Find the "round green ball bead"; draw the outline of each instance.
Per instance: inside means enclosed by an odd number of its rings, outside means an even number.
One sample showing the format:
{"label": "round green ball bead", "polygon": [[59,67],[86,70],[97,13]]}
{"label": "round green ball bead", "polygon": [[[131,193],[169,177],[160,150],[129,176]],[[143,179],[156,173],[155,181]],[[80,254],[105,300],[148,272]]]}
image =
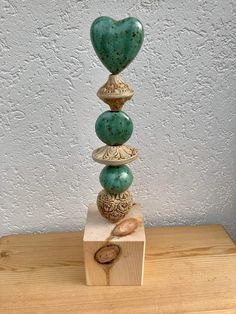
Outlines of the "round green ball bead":
{"label": "round green ball bead", "polygon": [[105,190],[112,194],[118,194],[123,192],[127,190],[132,183],[133,179],[133,175],[129,167],[125,165],[120,165],[122,166],[108,166],[104,167],[100,174],[99,179],[101,184]]}
{"label": "round green ball bead", "polygon": [[106,144],[111,146],[120,145],[124,144],[131,136],[133,131],[133,123],[131,119],[125,112],[121,111],[106,111],[101,114],[98,118],[95,125],[95,130],[97,135],[100,140]]}

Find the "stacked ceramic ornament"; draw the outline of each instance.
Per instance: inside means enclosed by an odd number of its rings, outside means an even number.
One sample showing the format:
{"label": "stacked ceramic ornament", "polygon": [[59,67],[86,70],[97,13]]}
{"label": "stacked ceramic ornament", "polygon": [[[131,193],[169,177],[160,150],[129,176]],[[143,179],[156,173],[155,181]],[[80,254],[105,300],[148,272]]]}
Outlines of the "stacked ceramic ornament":
{"label": "stacked ceramic ornament", "polygon": [[122,109],[124,103],[132,97],[135,92],[122,79],[119,74],[135,57],[140,49],[143,41],[144,34],[141,22],[134,18],[128,18],[120,21],[116,21],[108,17],[100,17],[94,21],[91,27],[91,40],[94,48],[98,56],[101,61],[111,73],[106,83],[97,92],[98,97],[110,106],[110,110],[103,112],[98,118],[95,125],[95,130],[98,137],[106,145],[94,150],[92,157],[95,161],[106,165],[101,171],[99,179],[101,184],[104,189],[98,194],[97,200],[97,204],[100,214],[112,222],[116,222],[123,218],[131,208],[133,204],[133,199],[129,188],[133,180],[133,175],[127,164],[137,158],[137,150],[126,144],[133,132],[133,123],[131,119]]}

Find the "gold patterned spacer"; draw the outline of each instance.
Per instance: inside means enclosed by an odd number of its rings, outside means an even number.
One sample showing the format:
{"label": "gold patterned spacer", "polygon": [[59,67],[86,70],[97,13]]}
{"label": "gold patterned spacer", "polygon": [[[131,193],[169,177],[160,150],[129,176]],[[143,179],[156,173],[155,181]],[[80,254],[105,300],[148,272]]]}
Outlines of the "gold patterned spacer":
{"label": "gold patterned spacer", "polygon": [[92,156],[93,160],[99,163],[107,165],[116,166],[117,166],[129,163],[133,161],[138,158],[138,150],[135,148],[125,145],[110,146],[106,145],[96,149],[93,151]]}
{"label": "gold patterned spacer", "polygon": [[133,89],[126,83],[125,83],[119,75],[114,75],[110,74],[108,79],[106,83],[98,90],[97,95],[99,98],[109,105],[111,110],[114,111],[118,111],[122,109],[122,107],[126,101],[131,99],[134,93]]}

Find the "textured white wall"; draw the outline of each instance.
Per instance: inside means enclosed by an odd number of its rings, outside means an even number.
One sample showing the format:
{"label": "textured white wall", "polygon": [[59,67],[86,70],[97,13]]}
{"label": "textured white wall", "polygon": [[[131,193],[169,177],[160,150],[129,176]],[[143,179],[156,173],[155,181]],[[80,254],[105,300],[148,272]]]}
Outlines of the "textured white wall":
{"label": "textured white wall", "polygon": [[129,143],[140,148],[141,159],[131,164],[135,177],[132,189],[137,199],[145,205],[144,212],[147,225],[221,223],[236,237],[236,197],[235,132],[236,126],[235,111],[236,88],[234,54],[235,34],[233,30],[233,0],[217,1],[210,0],[172,1],[137,0],[121,1],[95,1],[1,0],[0,5],[1,26],[0,31],[0,175],[1,179],[0,208],[0,235],[39,231],[77,230],[83,228],[86,215],[86,205],[95,199],[101,189],[98,178],[102,166],[93,162],[91,156],[92,150],[103,144],[95,136],[94,125],[99,114],[109,108],[96,97],[96,90],[107,80],[108,72],[98,60],[90,43],[89,32],[92,21],[101,14],[121,19],[129,15],[137,17],[143,22],[145,29],[145,40],[143,48],[136,59],[123,73],[123,77],[136,91],[132,101],[127,103],[124,110],[133,118],[135,130]]}

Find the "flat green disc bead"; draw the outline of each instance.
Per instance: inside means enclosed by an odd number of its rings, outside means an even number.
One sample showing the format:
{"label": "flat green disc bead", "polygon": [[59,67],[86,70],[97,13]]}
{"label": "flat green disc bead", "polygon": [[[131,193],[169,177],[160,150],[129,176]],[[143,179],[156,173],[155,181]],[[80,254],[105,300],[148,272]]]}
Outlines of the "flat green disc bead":
{"label": "flat green disc bead", "polygon": [[110,146],[121,145],[125,143],[130,137],[132,135],[133,129],[133,123],[131,119],[127,114],[122,111],[107,111],[103,113],[98,117],[98,118],[95,125],[95,130],[98,137],[101,141]]}
{"label": "flat green disc bead", "polygon": [[132,183],[133,179],[133,175],[129,167],[125,165],[120,165],[122,166],[108,166],[104,167],[100,174],[99,179],[101,184],[105,190],[112,194],[118,194],[123,192],[127,190]]}

